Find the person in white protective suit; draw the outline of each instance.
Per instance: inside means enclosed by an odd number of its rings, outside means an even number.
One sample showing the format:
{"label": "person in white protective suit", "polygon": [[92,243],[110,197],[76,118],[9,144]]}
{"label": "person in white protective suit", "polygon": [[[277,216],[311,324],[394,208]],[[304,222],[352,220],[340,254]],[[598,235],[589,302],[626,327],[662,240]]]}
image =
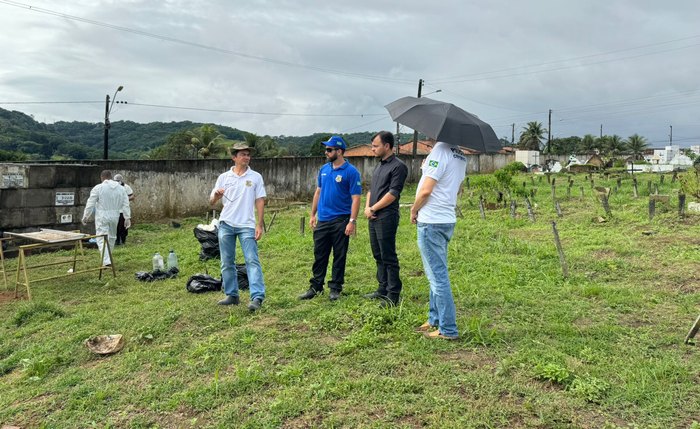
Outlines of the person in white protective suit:
{"label": "person in white protective suit", "polygon": [[[127,193],[123,186],[118,182],[112,180],[112,173],[108,170],[103,170],[100,175],[102,182],[92,189],[85,208],[82,220],[83,225],[87,225],[87,223],[94,213],[96,235],[107,234],[109,242],[109,248],[113,249],[115,244],[117,231],[117,225],[119,221],[120,213],[123,213],[125,220],[125,227],[128,228],[132,225],[130,220],[131,214]],[[105,250],[103,260],[103,265],[107,266],[111,265],[110,253]],[[97,237],[96,239],[99,250],[103,252],[104,240],[102,237]]]}

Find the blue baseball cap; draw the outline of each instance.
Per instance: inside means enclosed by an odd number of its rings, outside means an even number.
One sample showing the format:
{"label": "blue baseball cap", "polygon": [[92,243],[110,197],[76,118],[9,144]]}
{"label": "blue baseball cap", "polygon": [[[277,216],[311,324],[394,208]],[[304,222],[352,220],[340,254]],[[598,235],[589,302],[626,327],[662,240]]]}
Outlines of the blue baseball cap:
{"label": "blue baseball cap", "polygon": [[342,137],[340,136],[334,135],[327,141],[323,142],[324,145],[328,147],[333,147],[333,148],[346,150],[346,143]]}

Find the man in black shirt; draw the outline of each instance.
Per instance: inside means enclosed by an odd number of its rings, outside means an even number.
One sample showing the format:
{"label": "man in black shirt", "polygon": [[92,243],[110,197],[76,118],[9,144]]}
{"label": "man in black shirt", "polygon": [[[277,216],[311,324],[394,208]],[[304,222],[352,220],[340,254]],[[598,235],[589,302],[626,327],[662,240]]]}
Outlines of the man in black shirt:
{"label": "man in black shirt", "polygon": [[395,306],[398,302],[402,286],[399,274],[399,263],[396,251],[396,234],[399,222],[399,200],[408,172],[406,165],[393,154],[394,140],[393,134],[387,131],[381,131],[374,136],[371,144],[373,154],[381,160],[373,173],[370,189],[367,195],[364,213],[369,221],[369,230],[371,247],[377,266],[377,273],[378,289],[374,292],[364,295],[367,298],[381,300],[380,306],[385,307]]}

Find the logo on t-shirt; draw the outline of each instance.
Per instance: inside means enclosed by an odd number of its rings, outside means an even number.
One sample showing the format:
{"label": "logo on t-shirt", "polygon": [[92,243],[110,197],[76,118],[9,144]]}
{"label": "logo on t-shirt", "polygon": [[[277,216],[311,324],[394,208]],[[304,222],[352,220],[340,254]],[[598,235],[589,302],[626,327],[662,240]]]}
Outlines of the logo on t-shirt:
{"label": "logo on t-shirt", "polygon": [[253,184],[251,180],[246,180],[245,185],[247,187],[251,187]]}
{"label": "logo on t-shirt", "polygon": [[342,177],[341,175],[337,175],[335,179],[336,182],[340,183],[342,181]]}
{"label": "logo on t-shirt", "polygon": [[429,163],[429,167],[437,168],[439,163],[438,161],[434,160],[430,160]]}

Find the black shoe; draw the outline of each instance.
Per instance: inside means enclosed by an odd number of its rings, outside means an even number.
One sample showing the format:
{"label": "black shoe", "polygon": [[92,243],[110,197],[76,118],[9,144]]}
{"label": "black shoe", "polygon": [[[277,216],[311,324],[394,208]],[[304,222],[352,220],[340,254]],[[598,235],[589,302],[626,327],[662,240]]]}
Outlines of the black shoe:
{"label": "black shoe", "polygon": [[331,301],[335,301],[339,299],[340,297],[341,292],[336,290],[331,290],[329,294],[329,300]]}
{"label": "black shoe", "polygon": [[321,291],[317,291],[313,288],[309,288],[306,292],[298,296],[299,301],[300,300],[308,300],[312,299],[317,295],[321,294],[323,292]]}
{"label": "black shoe", "polygon": [[363,297],[369,299],[386,299],[386,296],[379,293],[380,292],[375,291],[375,292],[364,294]]}
{"label": "black shoe", "polygon": [[240,301],[238,296],[225,296],[227,297],[223,299],[217,302],[218,305],[239,305]]}
{"label": "black shoe", "polygon": [[385,299],[382,299],[379,305],[380,308],[392,308],[397,306],[398,305],[398,301],[393,301],[387,298],[383,298]]}
{"label": "black shoe", "polygon": [[257,298],[250,301],[247,307],[252,312],[254,312],[260,309],[262,305],[262,300],[258,298]]}

